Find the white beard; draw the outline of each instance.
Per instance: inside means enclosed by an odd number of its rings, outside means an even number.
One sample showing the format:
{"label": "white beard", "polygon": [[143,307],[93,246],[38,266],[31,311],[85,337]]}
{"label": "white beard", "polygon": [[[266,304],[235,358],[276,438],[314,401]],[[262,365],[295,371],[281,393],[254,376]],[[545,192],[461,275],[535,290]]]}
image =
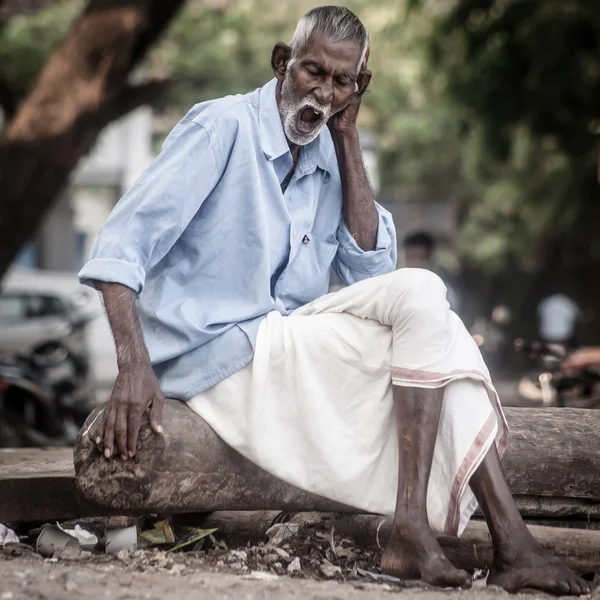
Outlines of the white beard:
{"label": "white beard", "polygon": [[[282,84],[279,109],[285,134],[289,141],[300,146],[306,145],[315,140],[326,123],[333,113],[331,106],[324,106],[317,102],[314,98],[308,97],[298,98],[292,89],[290,84],[288,71],[285,76],[284,80]],[[297,125],[298,114],[307,107],[309,107],[321,113],[321,120],[310,133],[304,133],[298,130]]]}

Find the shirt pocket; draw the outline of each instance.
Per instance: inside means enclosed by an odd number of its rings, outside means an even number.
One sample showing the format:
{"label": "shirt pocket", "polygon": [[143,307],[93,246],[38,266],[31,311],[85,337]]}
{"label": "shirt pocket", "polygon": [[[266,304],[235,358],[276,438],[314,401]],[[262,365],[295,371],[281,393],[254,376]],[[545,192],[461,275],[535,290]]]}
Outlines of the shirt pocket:
{"label": "shirt pocket", "polygon": [[281,284],[276,292],[276,296],[280,298],[288,310],[292,310],[308,303],[328,292],[330,275],[330,268],[338,249],[338,241],[323,241],[308,233],[302,239],[295,255],[282,277]]}

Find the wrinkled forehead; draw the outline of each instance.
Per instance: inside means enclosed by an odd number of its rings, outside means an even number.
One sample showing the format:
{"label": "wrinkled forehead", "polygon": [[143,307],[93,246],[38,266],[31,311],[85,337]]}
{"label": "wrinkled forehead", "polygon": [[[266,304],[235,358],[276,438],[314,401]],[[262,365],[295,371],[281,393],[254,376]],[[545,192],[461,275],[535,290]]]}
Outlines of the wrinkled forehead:
{"label": "wrinkled forehead", "polygon": [[325,37],[321,34],[315,33],[311,38],[310,42],[304,50],[294,59],[303,63],[315,63],[325,70],[337,73],[344,73],[350,75],[356,75],[359,69],[363,53],[363,49],[360,44],[352,40],[334,41]]}

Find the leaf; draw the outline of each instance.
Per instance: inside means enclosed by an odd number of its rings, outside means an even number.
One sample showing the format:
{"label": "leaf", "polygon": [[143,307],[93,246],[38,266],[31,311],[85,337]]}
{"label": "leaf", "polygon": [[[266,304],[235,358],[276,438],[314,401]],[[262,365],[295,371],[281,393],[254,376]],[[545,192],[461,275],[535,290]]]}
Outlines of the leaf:
{"label": "leaf", "polygon": [[173,552],[179,550],[192,544],[196,543],[206,537],[208,537],[212,540],[215,539],[213,535],[217,530],[217,528],[211,529],[206,529],[194,528],[193,530],[194,532],[192,536],[185,541],[168,550],[168,552]]}

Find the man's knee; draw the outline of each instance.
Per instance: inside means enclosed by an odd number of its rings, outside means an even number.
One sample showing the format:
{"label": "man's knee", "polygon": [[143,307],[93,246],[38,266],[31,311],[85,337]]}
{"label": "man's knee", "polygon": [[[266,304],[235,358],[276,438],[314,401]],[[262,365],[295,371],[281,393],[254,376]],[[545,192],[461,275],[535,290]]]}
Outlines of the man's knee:
{"label": "man's knee", "polygon": [[410,268],[401,268],[388,275],[390,279],[389,284],[395,295],[409,296],[416,299],[424,299],[431,298],[435,301],[442,302],[446,302],[446,295],[447,291],[444,283],[438,275],[426,269]]}
{"label": "man's knee", "polygon": [[388,293],[395,298],[395,310],[401,318],[440,319],[445,322],[447,318],[449,307],[446,295],[446,287],[440,277],[427,269],[403,268],[390,274],[389,287]]}

